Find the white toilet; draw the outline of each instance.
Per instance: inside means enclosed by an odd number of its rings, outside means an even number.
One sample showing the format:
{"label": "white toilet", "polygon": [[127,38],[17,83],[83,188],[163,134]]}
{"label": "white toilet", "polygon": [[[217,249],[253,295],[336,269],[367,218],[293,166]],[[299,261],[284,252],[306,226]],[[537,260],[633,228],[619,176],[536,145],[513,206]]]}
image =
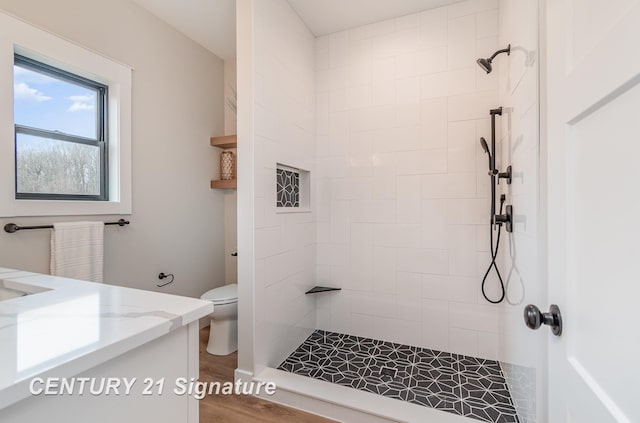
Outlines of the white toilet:
{"label": "white toilet", "polygon": [[231,284],[209,290],[202,295],[201,299],[213,302],[214,306],[214,310],[211,316],[210,330],[208,344],[206,349],[209,354],[216,355],[227,355],[237,350],[238,337],[237,330],[237,284]]}

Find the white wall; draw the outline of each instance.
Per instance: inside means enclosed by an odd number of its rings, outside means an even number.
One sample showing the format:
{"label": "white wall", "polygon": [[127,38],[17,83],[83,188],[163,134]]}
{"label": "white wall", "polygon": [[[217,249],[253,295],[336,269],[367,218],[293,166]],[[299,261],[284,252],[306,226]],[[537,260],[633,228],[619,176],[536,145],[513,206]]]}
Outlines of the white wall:
{"label": "white wall", "polygon": [[489,56],[498,46],[497,1],[472,0],[317,38],[316,43],[316,110],[318,171],[317,282],[343,288],[342,292],[321,294],[317,304],[318,328],[489,358],[498,358],[499,308],[489,304],[480,297],[480,280],[489,261],[488,246],[489,192],[487,159],[479,145],[479,136],[490,139],[489,110],[498,106],[497,74],[486,75],[475,63],[477,58]]}
{"label": "white wall", "polygon": [[499,99],[505,113],[499,121],[501,128],[501,153],[498,164],[502,170],[509,164],[513,166],[514,177],[512,185],[501,185],[502,191],[507,194],[507,204],[513,204],[515,215],[514,232],[501,249],[501,269],[508,287],[506,301],[500,308],[500,359],[510,365],[503,366],[522,422],[536,422],[536,408],[543,409],[544,405],[546,370],[546,341],[549,331],[532,331],[525,326],[522,319],[523,308],[528,304],[535,304],[543,308],[546,302],[545,281],[541,280],[544,264],[538,250],[540,243],[539,189],[540,185],[539,98],[539,6],[538,1],[499,0],[499,47],[505,47],[510,43],[513,51],[509,57],[501,57],[495,61],[499,80]]}
{"label": "white wall", "polygon": [[255,343],[255,293],[256,289],[255,278],[255,199],[256,187],[254,151],[255,142],[254,123],[254,70],[255,66],[254,51],[254,0],[236,0],[237,83],[238,102],[237,133],[240,142],[238,146],[237,219],[238,262],[238,366],[236,377],[250,378],[254,371]]}
{"label": "white wall", "polygon": [[[237,251],[238,246],[237,239],[237,190],[223,190],[224,200],[224,205],[225,251],[225,284],[236,283],[238,279],[238,261],[237,257],[230,255]],[[237,92],[237,67],[235,58],[224,61],[224,87],[225,97],[224,120],[224,135],[230,135],[237,134],[237,113],[230,108],[227,103],[227,99],[233,98],[233,92]],[[236,156],[236,167],[237,165],[237,149],[230,149]]]}
{"label": "white wall", "polygon": [[[133,161],[133,214],[127,217],[132,223],[126,228],[109,227],[105,229],[105,282],[113,284],[199,297],[204,291],[224,283],[224,253],[223,202],[222,193],[209,189],[209,182],[219,172],[216,152],[209,145],[209,137],[223,132],[223,61],[128,0],[97,1],[63,0],[52,2],[41,0],[10,1],[0,0],[0,9],[104,55],[133,67],[133,126],[132,139]],[[26,231],[14,234],[0,233],[0,266],[45,273],[49,271],[49,233],[45,231]],[[51,217],[2,219],[1,226],[11,220],[23,225],[53,222]],[[156,288],[157,274],[162,271],[175,274],[175,282],[162,289]],[[94,217],[88,219],[113,220],[114,216]],[[87,217],[75,216],[58,220],[79,220]]]}
{"label": "white wall", "polygon": [[[303,293],[315,284],[315,213],[276,213],[276,162],[309,170],[314,174],[315,137],[314,106],[314,38],[286,0],[261,0],[253,2],[254,12],[253,30],[254,62],[254,123],[255,221],[255,371],[259,372],[263,366],[276,366],[305,339],[315,326],[315,299]],[[241,278],[240,284],[252,282]],[[246,254],[242,247],[239,254]]]}
{"label": "white wall", "polygon": [[[237,64],[236,59],[229,59],[224,61],[224,94],[225,98],[224,119],[224,134],[227,135],[237,134],[237,112],[234,112],[227,103],[227,99],[234,100],[234,90],[237,96]],[[237,105],[237,97],[235,99]]]}

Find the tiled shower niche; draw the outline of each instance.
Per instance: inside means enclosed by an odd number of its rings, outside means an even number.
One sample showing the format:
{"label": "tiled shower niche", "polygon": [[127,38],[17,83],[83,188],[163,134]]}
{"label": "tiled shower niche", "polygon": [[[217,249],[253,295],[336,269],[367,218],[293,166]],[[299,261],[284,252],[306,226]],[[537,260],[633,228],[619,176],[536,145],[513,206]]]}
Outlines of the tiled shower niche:
{"label": "tiled shower niche", "polygon": [[407,402],[491,423],[520,423],[500,365],[497,361],[456,354],[332,332],[316,330],[280,365],[278,369]]}
{"label": "tiled shower niche", "polygon": [[277,171],[277,207],[299,207],[299,173],[291,170],[287,170],[279,168]]}
{"label": "tiled shower niche", "polygon": [[277,164],[276,171],[276,206],[279,211],[309,211],[309,200],[310,196],[309,191],[309,183],[310,173],[309,171],[281,164]]}

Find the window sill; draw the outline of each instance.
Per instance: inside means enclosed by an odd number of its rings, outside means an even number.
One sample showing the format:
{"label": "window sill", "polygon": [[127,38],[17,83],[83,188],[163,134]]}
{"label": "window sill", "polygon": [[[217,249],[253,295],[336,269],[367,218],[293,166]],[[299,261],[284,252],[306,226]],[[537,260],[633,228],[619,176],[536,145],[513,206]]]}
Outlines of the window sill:
{"label": "window sill", "polygon": [[55,201],[33,200],[13,200],[5,203],[0,209],[0,217],[20,217],[43,216],[71,216],[94,215],[124,215],[131,214],[131,205],[120,201]]}

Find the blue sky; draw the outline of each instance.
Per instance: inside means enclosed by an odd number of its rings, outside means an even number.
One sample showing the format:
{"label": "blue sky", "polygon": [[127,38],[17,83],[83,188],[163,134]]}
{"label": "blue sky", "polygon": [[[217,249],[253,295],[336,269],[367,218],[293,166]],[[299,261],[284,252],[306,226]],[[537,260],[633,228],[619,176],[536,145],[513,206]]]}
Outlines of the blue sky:
{"label": "blue sky", "polygon": [[96,95],[95,91],[38,73],[18,66],[14,66],[14,123],[96,139]]}

